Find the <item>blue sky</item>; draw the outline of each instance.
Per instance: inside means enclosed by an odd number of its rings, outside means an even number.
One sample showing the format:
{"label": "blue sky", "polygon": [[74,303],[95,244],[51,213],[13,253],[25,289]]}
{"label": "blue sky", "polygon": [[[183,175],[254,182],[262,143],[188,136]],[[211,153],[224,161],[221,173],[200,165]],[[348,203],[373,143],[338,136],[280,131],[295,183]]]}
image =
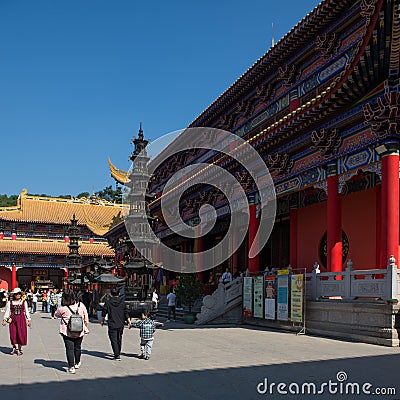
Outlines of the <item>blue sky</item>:
{"label": "blue sky", "polygon": [[259,58],[271,45],[271,25],[273,21],[275,42],[283,36],[320,2],[315,0],[273,0],[232,1],[218,0],[186,1],[82,0],[0,0],[0,106],[1,170],[0,193],[16,194],[26,187],[30,193],[44,193],[55,195],[97,191],[115,182],[110,177],[107,162],[108,155],[119,168],[129,169],[128,156],[131,151],[130,140],[143,120],[144,134],[151,139],[185,127]]}

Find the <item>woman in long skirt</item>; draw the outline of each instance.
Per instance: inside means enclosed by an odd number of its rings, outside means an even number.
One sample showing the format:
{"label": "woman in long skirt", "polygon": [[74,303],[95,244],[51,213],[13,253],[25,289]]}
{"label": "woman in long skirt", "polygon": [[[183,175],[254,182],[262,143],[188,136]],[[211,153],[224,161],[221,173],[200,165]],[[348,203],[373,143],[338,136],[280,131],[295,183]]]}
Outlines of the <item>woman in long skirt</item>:
{"label": "woman in long skirt", "polygon": [[9,322],[9,327],[10,339],[12,346],[11,354],[17,353],[18,356],[22,355],[22,346],[27,345],[27,325],[31,327],[31,318],[26,300],[22,300],[22,292],[20,288],[15,288],[11,293],[11,300],[7,302],[2,325],[5,326],[11,317],[11,322]]}

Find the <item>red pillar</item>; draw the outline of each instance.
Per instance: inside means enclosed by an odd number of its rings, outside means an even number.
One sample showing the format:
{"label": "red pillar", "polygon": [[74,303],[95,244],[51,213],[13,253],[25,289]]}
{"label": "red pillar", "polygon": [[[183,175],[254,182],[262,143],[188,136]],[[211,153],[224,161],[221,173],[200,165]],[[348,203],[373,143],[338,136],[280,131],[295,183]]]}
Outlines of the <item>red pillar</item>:
{"label": "red pillar", "polygon": [[376,216],[375,220],[376,232],[376,268],[383,269],[381,268],[386,268],[385,264],[383,261],[383,256],[382,251],[383,245],[382,240],[383,242],[383,237],[381,233],[382,229],[382,223],[383,219],[382,210],[382,197],[381,199],[382,193],[382,185],[378,185],[375,189],[376,189]]}
{"label": "red pillar", "polygon": [[17,269],[15,265],[12,266],[11,283],[11,289],[13,289],[17,287]]}
{"label": "red pillar", "polygon": [[293,208],[291,209],[290,210],[290,265],[295,268],[297,267],[297,236],[298,214],[298,210],[294,208]]}
{"label": "red pillar", "polygon": [[399,258],[399,160],[398,143],[394,142],[385,143],[386,150],[382,155],[382,186],[381,190],[382,222],[381,230],[383,263],[382,267],[386,268],[386,266],[391,255],[395,257],[397,262]]}
{"label": "red pillar", "polygon": [[[259,224],[259,219],[258,221],[256,209],[257,205],[255,201],[255,196],[251,196],[249,199],[249,218],[248,241],[248,249],[249,253],[255,239]],[[259,253],[255,257],[251,258],[249,256],[248,263],[248,268],[250,273],[257,273],[259,270]],[[256,249],[258,249],[258,243],[256,243]]]}
{"label": "red pillar", "polygon": [[339,178],[337,174],[337,168],[336,164],[330,164],[328,167],[328,200],[327,204],[328,214],[327,218],[328,226],[327,232],[328,258],[328,271],[335,272],[342,271],[342,240],[341,217],[341,201],[340,194],[338,190],[338,184]]}

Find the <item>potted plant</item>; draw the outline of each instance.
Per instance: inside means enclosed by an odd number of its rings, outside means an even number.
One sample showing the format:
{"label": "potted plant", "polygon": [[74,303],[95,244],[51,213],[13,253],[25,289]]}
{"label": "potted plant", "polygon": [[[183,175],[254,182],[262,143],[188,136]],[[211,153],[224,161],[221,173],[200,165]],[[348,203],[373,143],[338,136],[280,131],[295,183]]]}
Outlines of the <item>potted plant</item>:
{"label": "potted plant", "polygon": [[203,284],[199,281],[196,273],[191,273],[187,274],[181,274],[177,285],[175,288],[175,293],[179,299],[182,305],[188,306],[188,312],[184,315],[184,319],[185,323],[194,323],[196,316],[192,311],[192,308],[196,301],[202,297],[203,293]]}
{"label": "potted plant", "polygon": [[396,298],[389,298],[391,299],[387,299],[387,304],[398,304],[399,300]]}

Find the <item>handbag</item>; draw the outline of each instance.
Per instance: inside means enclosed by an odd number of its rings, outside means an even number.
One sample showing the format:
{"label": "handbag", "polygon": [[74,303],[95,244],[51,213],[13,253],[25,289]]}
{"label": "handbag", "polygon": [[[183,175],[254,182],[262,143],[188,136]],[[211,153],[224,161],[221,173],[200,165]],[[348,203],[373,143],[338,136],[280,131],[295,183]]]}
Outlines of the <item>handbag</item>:
{"label": "handbag", "polygon": [[9,316],[6,320],[5,318],[6,323],[10,324],[12,321],[11,315],[10,318]]}

